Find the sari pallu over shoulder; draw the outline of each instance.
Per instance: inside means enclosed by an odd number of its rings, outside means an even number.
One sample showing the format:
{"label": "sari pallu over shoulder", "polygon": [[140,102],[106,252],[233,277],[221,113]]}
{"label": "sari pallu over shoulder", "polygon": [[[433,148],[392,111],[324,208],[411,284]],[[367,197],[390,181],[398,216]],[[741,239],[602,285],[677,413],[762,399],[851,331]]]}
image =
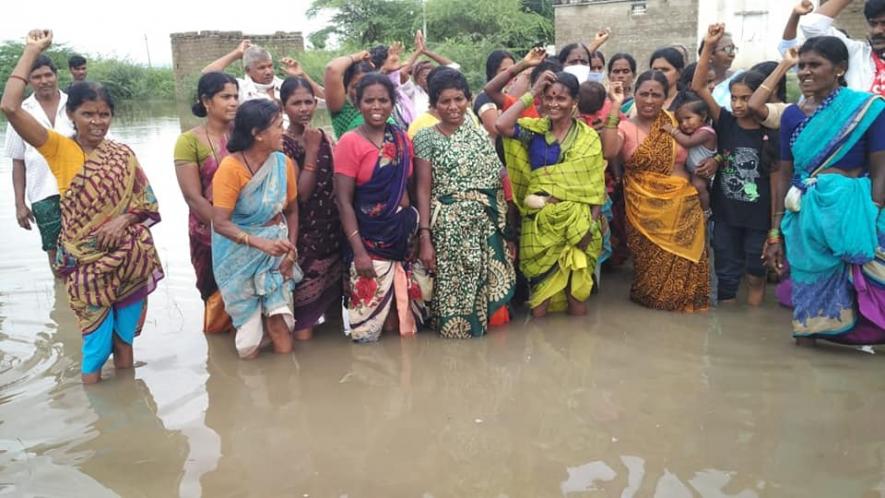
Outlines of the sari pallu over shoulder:
{"label": "sari pallu over shoulder", "polygon": [[[533,281],[530,306],[536,307],[550,299],[549,311],[561,311],[567,307],[565,289],[578,300],[587,300],[592,290],[592,276],[602,251],[604,223],[592,219],[592,206],[603,206],[607,199],[604,176],[605,168],[600,139],[597,133],[585,123],[576,120],[577,131],[571,144],[565,151],[559,163],[532,170],[527,150],[521,140],[504,139],[505,157],[514,192],[514,201],[523,217],[520,245],[520,270]],[[548,133],[551,120],[524,118],[518,122],[521,129],[540,134]],[[540,208],[531,207],[526,202],[526,197],[539,192],[555,197],[558,201]],[[592,234],[592,240],[586,249],[580,249],[578,245],[588,232]]]}
{"label": "sari pallu over shoulder", "polygon": [[[794,336],[812,336],[846,344],[868,344],[885,343],[885,316],[881,305],[885,303],[885,288],[881,280],[885,272],[884,254],[885,228],[880,208],[873,203],[870,177],[853,178],[837,174],[819,174],[851,150],[885,109],[885,101],[880,97],[843,88],[830,95],[814,113],[796,127],[789,142],[794,159],[793,185],[785,203],[787,209],[781,225],[791,270]],[[833,123],[842,123],[842,127],[834,130]]]}
{"label": "sari pallu over shoulder", "polygon": [[354,206],[361,239],[368,253],[375,258],[394,261],[402,261],[406,259],[410,239],[417,227],[417,213],[413,207],[401,208],[402,200],[407,191],[407,186],[411,159],[406,133],[389,123],[386,128],[382,147],[372,175],[369,181],[362,185],[357,185],[354,194]]}
{"label": "sari pallu over shoulder", "polygon": [[[234,326],[239,328],[258,310],[270,311],[282,306],[291,306],[292,280],[285,279],[278,269],[283,257],[273,257],[253,247],[238,243],[213,231],[212,240],[212,252],[214,273],[225,304],[226,311],[230,314]],[[287,164],[283,153],[275,152],[241,190],[231,217],[232,223],[249,235],[274,240],[288,238],[288,228],[284,222],[266,225],[282,212],[285,206],[287,181]]]}
{"label": "sari pallu over shoulder", "polygon": [[[164,274],[148,227],[160,221],[157,201],[146,177],[131,149],[125,145],[106,140],[88,155],[82,168],[73,179],[61,201],[62,225],[56,266],[65,277],[70,302],[84,334],[90,333],[100,325],[113,305],[125,305],[141,299],[151,292]],[[103,224],[122,214],[134,215],[137,221],[128,227],[120,244],[111,251],[98,249],[95,233]]]}
{"label": "sari pallu over shoulder", "polygon": [[662,111],[651,127],[651,132],[627,161],[624,182],[626,213],[628,222],[654,244],[666,251],[695,263],[701,260],[705,247],[704,232],[704,220],[697,191],[686,178],[672,176],[676,155],[676,143],[670,136],[661,131],[664,124],[676,125],[675,121],[669,113]]}
{"label": "sari pallu over shoulder", "polygon": [[670,311],[690,312],[706,310],[709,305],[709,270],[704,239],[704,218],[697,192],[685,178],[672,178],[676,157],[676,142],[661,127],[666,123],[675,123],[667,111],[662,111],[652,125],[649,134],[625,163],[626,169],[624,184],[628,245],[634,258],[634,274],[630,292],[631,300],[649,308]]}

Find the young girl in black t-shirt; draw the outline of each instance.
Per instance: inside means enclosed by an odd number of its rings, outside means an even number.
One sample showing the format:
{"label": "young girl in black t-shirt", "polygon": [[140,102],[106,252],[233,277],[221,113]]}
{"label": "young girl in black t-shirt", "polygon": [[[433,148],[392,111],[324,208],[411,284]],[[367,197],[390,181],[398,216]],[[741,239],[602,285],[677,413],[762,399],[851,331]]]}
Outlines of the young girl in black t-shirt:
{"label": "young girl in black t-shirt", "polygon": [[717,24],[710,27],[706,36],[692,88],[708,105],[718,137],[718,167],[712,190],[713,229],[712,242],[715,258],[715,269],[718,280],[718,302],[735,302],[742,275],[747,274],[748,288],[747,304],[758,305],[763,301],[766,272],[761,260],[763,246],[770,226],[771,198],[770,174],[777,157],[778,134],[761,126],[749,110],[748,99],[765,79],[765,75],[754,71],[746,71],[734,77],[729,84],[732,111],[719,107],[707,88],[704,77],[713,51],[724,32],[724,25]]}

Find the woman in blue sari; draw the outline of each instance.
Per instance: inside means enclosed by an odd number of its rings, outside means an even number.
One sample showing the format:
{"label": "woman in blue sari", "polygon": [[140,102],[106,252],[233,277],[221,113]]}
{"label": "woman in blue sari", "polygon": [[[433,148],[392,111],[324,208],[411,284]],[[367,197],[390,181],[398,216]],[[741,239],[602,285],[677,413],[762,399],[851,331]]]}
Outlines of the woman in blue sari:
{"label": "woman in blue sari", "polygon": [[230,154],[223,159],[213,179],[213,222],[212,249],[213,271],[227,311],[236,329],[236,348],[241,358],[254,358],[268,337],[277,353],[292,352],[291,332],[294,325],[292,310],[293,269],[297,256],[298,212],[295,170],[290,160],[280,151],[284,132],[281,110],[275,102],[264,99],[248,101],[239,107],[227,147]]}
{"label": "woman in blue sari", "polygon": [[401,335],[415,334],[424,313],[421,289],[415,279],[410,261],[414,260],[410,244],[418,224],[418,214],[411,202],[408,187],[413,168],[412,159],[412,145],[405,132],[387,121],[395,105],[395,90],[388,77],[373,72],[364,76],[355,87],[356,100],[364,122],[341,137],[334,150],[334,176],[336,200],[343,230],[351,250],[349,266],[349,293],[345,291],[346,305],[351,337],[355,342],[373,342],[378,340],[382,330],[392,331],[398,328]]}
{"label": "woman in blue sari", "polygon": [[784,252],[789,263],[792,282],[793,330],[798,343],[812,343],[818,338],[843,344],[885,344],[885,217],[882,213],[885,191],[885,103],[879,96],[844,88],[844,76],[848,68],[848,52],[843,42],[836,37],[816,37],[808,40],[799,51],[799,82],[806,101],[786,108],[781,121],[782,167],[773,184],[773,219],[765,250],[765,257],[770,265],[780,272],[784,270]]}

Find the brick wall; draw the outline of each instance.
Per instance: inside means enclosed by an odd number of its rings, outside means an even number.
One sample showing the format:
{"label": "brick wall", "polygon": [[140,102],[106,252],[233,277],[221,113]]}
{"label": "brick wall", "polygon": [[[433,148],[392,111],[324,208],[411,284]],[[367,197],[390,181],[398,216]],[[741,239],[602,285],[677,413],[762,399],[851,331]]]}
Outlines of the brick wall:
{"label": "brick wall", "polygon": [[[557,3],[555,7],[555,26],[557,48],[574,41],[589,42],[598,28],[609,27],[613,28],[613,36],[602,50],[608,57],[616,52],[629,52],[637,59],[639,73],[648,68],[648,58],[656,48],[680,42],[690,48],[696,46],[696,34],[698,30],[698,0],[648,0],[644,2],[629,0],[569,0],[573,3]],[[645,4],[646,10],[642,15],[631,15],[631,9],[634,4]]]}
{"label": "brick wall", "polygon": [[[196,82],[203,67],[234,49],[244,37],[250,39],[253,43],[270,50],[275,60],[304,51],[304,41],[300,32],[278,32],[268,35],[256,35],[244,34],[239,31],[202,31],[196,32],[174,33],[170,35],[171,41],[173,66],[175,77],[177,100],[186,101],[193,97]],[[241,63],[235,63],[229,67],[228,71],[242,78],[243,70]]]}

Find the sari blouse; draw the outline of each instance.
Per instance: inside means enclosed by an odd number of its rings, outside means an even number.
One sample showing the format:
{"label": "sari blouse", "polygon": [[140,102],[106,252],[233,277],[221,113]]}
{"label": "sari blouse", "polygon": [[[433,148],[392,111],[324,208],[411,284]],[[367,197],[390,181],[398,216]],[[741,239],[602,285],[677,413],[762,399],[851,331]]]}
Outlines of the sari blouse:
{"label": "sari blouse", "polygon": [[[865,173],[868,171],[867,154],[885,150],[885,113],[881,113],[875,120],[869,128],[861,137],[848,151],[843,157],[833,163],[831,167],[844,170],[848,170],[862,167]],[[781,159],[785,161],[794,161],[791,143],[791,137],[798,126],[809,117],[795,104],[787,107],[782,116],[780,130],[780,149]]]}
{"label": "sari blouse", "polygon": [[[336,174],[340,174],[355,179],[357,186],[363,185],[371,179],[382,150],[378,149],[373,143],[358,133],[354,132],[349,132],[344,134],[334,148],[334,170]],[[407,140],[409,161],[408,168],[408,177],[413,174],[413,165],[411,159],[413,152],[413,146],[411,140]]]}

